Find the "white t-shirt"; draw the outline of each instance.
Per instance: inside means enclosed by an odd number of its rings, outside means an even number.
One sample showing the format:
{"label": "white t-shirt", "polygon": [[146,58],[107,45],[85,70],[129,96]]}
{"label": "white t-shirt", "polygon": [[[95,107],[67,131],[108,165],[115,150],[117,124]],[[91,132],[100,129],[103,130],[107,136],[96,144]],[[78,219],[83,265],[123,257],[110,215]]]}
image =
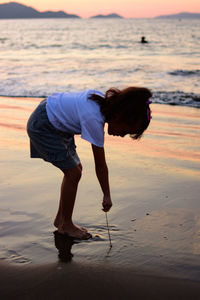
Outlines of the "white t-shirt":
{"label": "white t-shirt", "polygon": [[97,91],[93,90],[89,90],[84,92],[72,93],[54,93],[48,97],[46,107],[47,113],[49,120],[54,127],[59,130],[64,132],[68,132],[72,134],[81,134],[82,138],[95,145],[103,148],[104,142],[104,129],[105,119],[101,112],[98,104],[92,100],[88,100],[88,96],[95,93],[103,96],[103,94]]}

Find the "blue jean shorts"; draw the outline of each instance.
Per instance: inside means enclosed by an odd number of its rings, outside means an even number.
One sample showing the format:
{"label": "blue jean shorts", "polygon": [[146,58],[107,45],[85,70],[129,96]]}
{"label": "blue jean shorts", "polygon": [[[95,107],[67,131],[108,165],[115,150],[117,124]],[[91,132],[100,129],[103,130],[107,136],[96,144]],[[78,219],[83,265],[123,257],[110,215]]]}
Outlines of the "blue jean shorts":
{"label": "blue jean shorts", "polygon": [[74,140],[74,135],[57,130],[50,122],[47,115],[46,108],[46,99],[42,101],[31,115],[28,121],[27,126],[27,131],[30,138],[30,154],[31,158],[41,158],[46,161],[51,163],[55,166],[62,170],[70,169],[76,167],[80,162],[79,158],[76,152],[76,146]]}

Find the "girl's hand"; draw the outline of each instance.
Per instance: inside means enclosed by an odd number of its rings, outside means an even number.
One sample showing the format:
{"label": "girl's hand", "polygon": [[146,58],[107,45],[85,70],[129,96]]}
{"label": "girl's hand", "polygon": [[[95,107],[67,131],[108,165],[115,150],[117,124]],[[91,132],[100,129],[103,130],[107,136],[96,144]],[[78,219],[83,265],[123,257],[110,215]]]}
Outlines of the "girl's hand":
{"label": "girl's hand", "polygon": [[103,198],[103,202],[102,203],[103,209],[101,209],[105,212],[108,212],[112,206],[112,202],[110,196],[104,196]]}

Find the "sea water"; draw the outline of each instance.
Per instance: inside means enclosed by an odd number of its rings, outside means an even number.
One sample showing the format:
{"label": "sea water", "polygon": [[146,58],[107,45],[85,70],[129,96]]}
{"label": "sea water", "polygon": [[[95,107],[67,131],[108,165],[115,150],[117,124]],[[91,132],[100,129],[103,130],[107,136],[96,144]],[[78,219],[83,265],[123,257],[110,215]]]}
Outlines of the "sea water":
{"label": "sea water", "polygon": [[[144,86],[150,88],[154,94],[153,101],[157,103],[167,103],[200,107],[200,87],[199,83],[200,73],[200,22],[197,18],[192,20],[182,19],[107,19],[43,19],[37,20],[29,19],[21,20],[0,20],[0,95],[15,96],[30,96],[43,97],[55,92],[67,91],[68,92],[93,88],[105,92],[109,87]],[[145,36],[148,44],[140,44],[141,36]]]}

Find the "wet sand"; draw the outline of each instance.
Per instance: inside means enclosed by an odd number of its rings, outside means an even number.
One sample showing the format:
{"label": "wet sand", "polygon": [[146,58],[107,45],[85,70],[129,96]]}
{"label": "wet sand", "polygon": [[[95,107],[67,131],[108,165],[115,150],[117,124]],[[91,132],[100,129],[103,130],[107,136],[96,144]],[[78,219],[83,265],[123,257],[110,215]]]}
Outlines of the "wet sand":
{"label": "wet sand", "polygon": [[188,299],[197,300],[200,296],[200,290],[199,283],[189,281],[146,274],[137,274],[134,269],[120,268],[113,266],[90,264],[85,263],[79,264],[75,263],[69,264],[54,263],[45,265],[24,267],[9,266],[1,265],[0,290],[1,299],[79,299],[95,299],[99,300],[108,299],[115,299],[119,300],[124,299],[149,299],[160,300],[179,299],[183,300]]}
{"label": "wet sand", "polygon": [[0,153],[0,165],[1,169],[0,180],[0,295],[6,299],[55,299],[59,297],[67,299],[77,299],[81,297],[92,299],[200,299],[200,264],[199,260],[200,250],[200,210],[199,201],[200,187],[199,183],[200,175],[200,110],[192,108],[152,104],[153,118],[149,129],[140,142],[134,142],[128,137],[123,139],[106,136],[106,143],[105,147],[110,174],[110,181],[114,206],[108,215],[112,242],[113,246],[110,252],[105,215],[101,210],[101,191],[95,175],[93,159],[90,144],[76,137],[77,150],[82,162],[84,170],[77,197],[74,214],[74,221],[86,227],[93,235],[92,240],[75,243],[55,236],[52,222],[57,210],[59,195],[59,186],[63,176],[58,169],[40,160],[29,158],[28,141],[25,130],[27,118],[40,99],[0,97],[0,138],[1,142]]}

